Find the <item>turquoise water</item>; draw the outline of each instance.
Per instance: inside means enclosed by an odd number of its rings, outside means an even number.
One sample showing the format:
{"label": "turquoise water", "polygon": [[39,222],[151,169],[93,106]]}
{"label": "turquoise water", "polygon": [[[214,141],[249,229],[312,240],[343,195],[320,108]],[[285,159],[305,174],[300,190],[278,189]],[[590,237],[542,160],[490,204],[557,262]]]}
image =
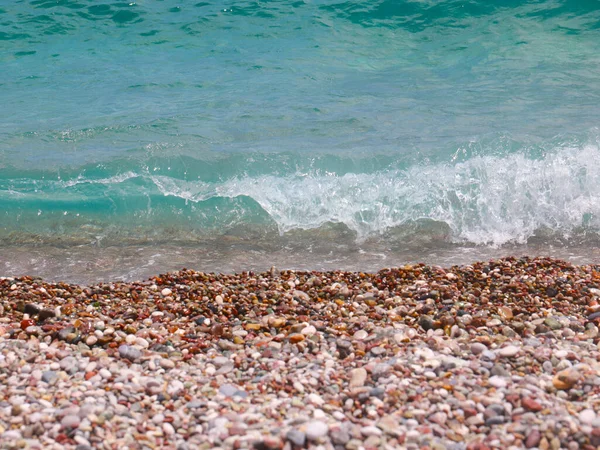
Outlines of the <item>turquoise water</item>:
{"label": "turquoise water", "polygon": [[[341,254],[360,263],[361,255],[383,255],[383,265],[454,251],[454,255],[469,254],[465,249],[496,250],[546,245],[558,249],[595,247],[600,233],[600,9],[595,1],[316,1],[106,2],[73,0],[0,1],[0,268],[10,273],[39,266],[15,265],[14,255],[25,248],[35,248],[44,264],[60,266],[56,261],[89,248],[83,260],[93,260],[94,249],[196,249],[191,262],[209,268],[223,268],[213,261],[233,261],[236,250],[292,266],[301,264],[294,256],[302,248],[302,265],[317,268],[328,254]],[[242,270],[254,257],[222,267]],[[217,252],[216,260],[204,261],[198,254]],[[61,248],[58,254],[39,249]],[[54,263],[43,260],[52,253]]]}

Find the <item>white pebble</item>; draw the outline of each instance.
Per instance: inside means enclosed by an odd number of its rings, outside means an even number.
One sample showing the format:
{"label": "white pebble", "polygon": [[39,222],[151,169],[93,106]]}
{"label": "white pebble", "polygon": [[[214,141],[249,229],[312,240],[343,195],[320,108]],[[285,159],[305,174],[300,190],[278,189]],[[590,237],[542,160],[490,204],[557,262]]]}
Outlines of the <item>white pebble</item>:
{"label": "white pebble", "polygon": [[499,376],[491,376],[488,381],[490,385],[491,385],[497,388],[503,388],[507,386],[507,381],[503,378]]}
{"label": "white pebble", "polygon": [[165,296],[170,296],[172,294],[172,290],[168,288],[164,288],[161,292],[162,296],[167,297]]}
{"label": "white pebble", "polygon": [[500,356],[505,357],[513,357],[519,353],[520,349],[520,347],[512,345],[510,345],[500,349],[498,352]]}
{"label": "white pebble", "polygon": [[175,364],[173,360],[163,358],[163,359],[160,360],[160,366],[163,368],[168,370],[174,368],[175,366]]}
{"label": "white pebble", "polygon": [[307,423],[305,431],[306,437],[310,440],[316,440],[328,434],[328,428],[327,424],[318,420],[314,420]]}
{"label": "white pebble", "polygon": [[579,418],[580,422],[587,425],[591,425],[595,418],[596,418],[596,414],[594,410],[590,409],[583,409],[579,414]]}

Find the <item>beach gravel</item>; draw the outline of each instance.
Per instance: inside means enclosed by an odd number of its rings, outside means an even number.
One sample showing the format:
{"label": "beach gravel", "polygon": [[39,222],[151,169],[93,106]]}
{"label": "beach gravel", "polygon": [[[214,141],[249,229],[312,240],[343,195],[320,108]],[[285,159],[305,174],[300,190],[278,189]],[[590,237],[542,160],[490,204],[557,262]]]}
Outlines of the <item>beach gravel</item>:
{"label": "beach gravel", "polygon": [[186,270],[157,276],[142,282],[116,282],[82,286],[30,277],[0,278],[0,439],[3,448],[62,449],[298,449],[435,449],[472,450],[525,448],[587,450],[600,448],[600,266],[578,266],[548,258],[507,258],[448,268],[417,265],[386,269],[376,273],[271,271],[265,273],[213,274]]}

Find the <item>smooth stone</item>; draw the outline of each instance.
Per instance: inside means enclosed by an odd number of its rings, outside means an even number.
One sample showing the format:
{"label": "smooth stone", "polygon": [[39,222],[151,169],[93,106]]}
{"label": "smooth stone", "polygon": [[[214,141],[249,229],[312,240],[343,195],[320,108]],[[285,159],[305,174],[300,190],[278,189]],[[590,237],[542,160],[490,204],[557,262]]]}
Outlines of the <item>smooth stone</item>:
{"label": "smooth stone", "polygon": [[302,329],[300,333],[305,336],[310,336],[316,333],[317,332],[316,328],[312,325],[308,325]]}
{"label": "smooth stone", "polygon": [[142,355],[141,351],[129,345],[121,345],[118,350],[121,357],[127,359],[131,361],[135,361],[135,360],[140,358]]}
{"label": "smooth stone", "polygon": [[47,383],[51,383],[54,380],[58,378],[58,374],[54,371],[44,371],[42,374],[41,380]]}
{"label": "smooth stone", "polygon": [[29,314],[30,316],[38,314],[40,310],[40,308],[38,305],[34,304],[26,304],[23,311],[25,314]]}
{"label": "smooth stone", "polygon": [[172,290],[168,288],[163,288],[161,292],[162,296],[167,297],[165,296],[170,296],[172,294]]}
{"label": "smooth stone", "polygon": [[508,357],[508,358],[516,356],[519,352],[520,351],[520,347],[512,345],[508,345],[508,346],[501,348],[498,352],[499,355],[503,357]]}
{"label": "smooth stone", "polygon": [[486,359],[490,361],[492,361],[496,360],[497,356],[495,352],[488,350],[486,350],[481,353],[481,355],[482,359]]}
{"label": "smooth stone", "polygon": [[471,344],[470,349],[471,353],[475,355],[478,355],[487,350],[487,347],[483,344],[478,342],[474,342],[476,343]]}
{"label": "smooth stone", "polygon": [[246,392],[241,390],[236,386],[232,384],[225,384],[219,387],[219,393],[224,396],[228,397],[239,396],[243,397],[248,396]]}
{"label": "smooth stone", "polygon": [[383,431],[377,427],[372,425],[370,426],[365,426],[360,429],[361,434],[364,436],[379,436],[383,434]]}
{"label": "smooth stone", "polygon": [[321,421],[315,420],[308,422],[305,426],[305,430],[306,438],[313,441],[318,439],[327,435],[329,429],[327,424]]}
{"label": "smooth stone", "polygon": [[350,382],[349,384],[351,388],[360,387],[364,386],[367,378],[367,372],[363,367],[357,368],[352,370],[350,374]]}
{"label": "smooth stone", "polygon": [[163,358],[160,361],[160,367],[164,369],[169,370],[175,367],[175,362],[169,359]]}
{"label": "smooth stone", "polygon": [[61,426],[64,428],[78,428],[81,422],[79,416],[75,415],[66,415],[61,421]]}
{"label": "smooth stone", "polygon": [[299,447],[304,447],[306,440],[306,434],[303,432],[299,430],[295,429],[290,429],[286,434],[286,439],[296,446]]}
{"label": "smooth stone", "polygon": [[557,320],[551,317],[549,317],[544,320],[544,324],[549,328],[552,330],[557,330],[563,328],[563,325]]}
{"label": "smooth stone", "polygon": [[581,375],[576,369],[568,368],[557,373],[554,377],[552,381],[555,388],[559,390],[564,390],[571,389],[579,380]]}
{"label": "smooth stone", "polygon": [[363,340],[368,336],[368,332],[364,330],[359,330],[355,332],[353,336],[353,339],[358,340]]}
{"label": "smooth stone", "polygon": [[596,413],[594,410],[590,409],[583,409],[579,414],[579,418],[580,422],[587,425],[591,425],[592,423],[596,418]]}
{"label": "smooth stone", "polygon": [[488,383],[493,386],[497,388],[504,388],[507,386],[507,382],[503,377],[497,376],[492,376],[488,379]]}
{"label": "smooth stone", "polygon": [[166,422],[168,423],[163,423],[162,426],[164,433],[168,436],[175,434],[175,430],[173,426],[170,423]]}

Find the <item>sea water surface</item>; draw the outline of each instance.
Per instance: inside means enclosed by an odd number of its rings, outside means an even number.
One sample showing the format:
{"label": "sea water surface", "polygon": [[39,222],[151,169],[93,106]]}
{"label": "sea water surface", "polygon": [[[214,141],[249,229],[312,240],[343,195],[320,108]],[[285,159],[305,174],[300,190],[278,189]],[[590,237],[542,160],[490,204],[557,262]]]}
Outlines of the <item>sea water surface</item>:
{"label": "sea water surface", "polygon": [[264,270],[273,264],[287,268],[371,270],[418,261],[447,265],[514,253],[553,255],[584,263],[599,257],[600,231],[600,11],[596,1],[412,0],[147,1],[62,0],[0,1],[0,275],[32,274],[83,282],[108,278],[138,278],[183,266],[206,271]]}

